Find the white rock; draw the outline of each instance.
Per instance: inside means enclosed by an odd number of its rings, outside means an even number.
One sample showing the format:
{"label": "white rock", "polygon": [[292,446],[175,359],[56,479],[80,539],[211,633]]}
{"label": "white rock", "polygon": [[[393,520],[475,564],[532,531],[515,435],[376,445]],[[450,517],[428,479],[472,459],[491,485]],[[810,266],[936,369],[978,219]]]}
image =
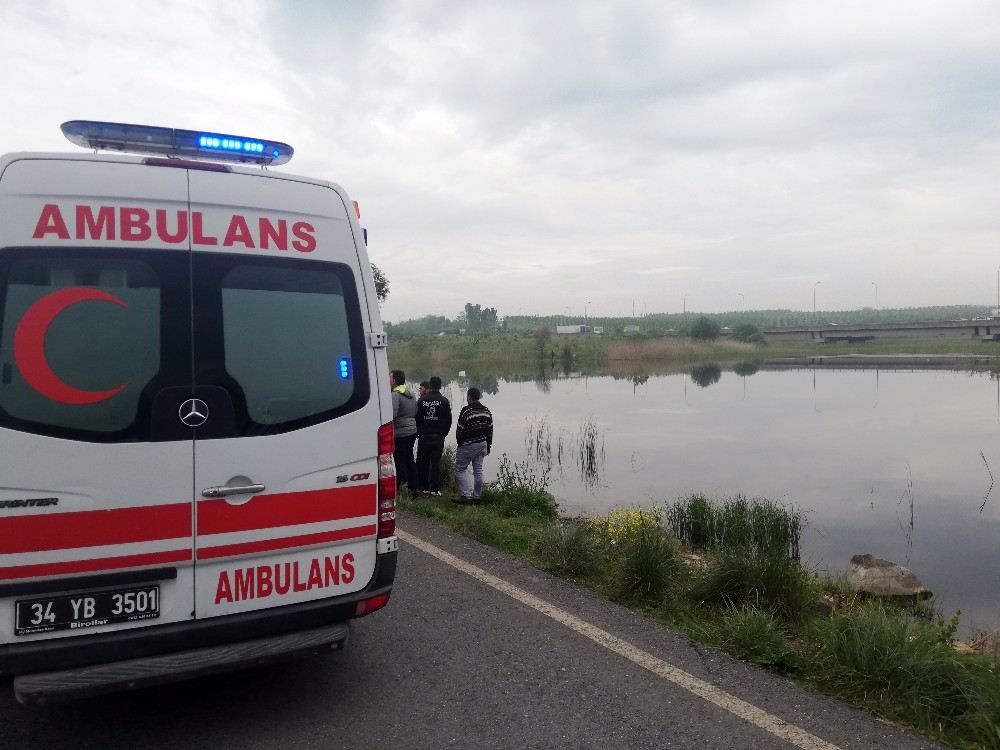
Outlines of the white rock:
{"label": "white rock", "polygon": [[907,597],[920,599],[930,597],[931,593],[909,569],[870,554],[854,555],[851,560],[850,583],[855,590],[877,596],[888,597]]}

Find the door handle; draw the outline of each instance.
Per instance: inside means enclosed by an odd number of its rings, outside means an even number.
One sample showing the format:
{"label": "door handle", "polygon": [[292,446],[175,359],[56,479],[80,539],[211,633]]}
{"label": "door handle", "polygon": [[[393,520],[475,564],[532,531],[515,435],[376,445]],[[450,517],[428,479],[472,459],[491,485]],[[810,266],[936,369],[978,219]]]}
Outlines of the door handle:
{"label": "door handle", "polygon": [[209,487],[202,490],[202,496],[206,498],[214,498],[242,494],[252,494],[262,492],[267,488],[262,484],[252,484],[244,486],[225,486]]}

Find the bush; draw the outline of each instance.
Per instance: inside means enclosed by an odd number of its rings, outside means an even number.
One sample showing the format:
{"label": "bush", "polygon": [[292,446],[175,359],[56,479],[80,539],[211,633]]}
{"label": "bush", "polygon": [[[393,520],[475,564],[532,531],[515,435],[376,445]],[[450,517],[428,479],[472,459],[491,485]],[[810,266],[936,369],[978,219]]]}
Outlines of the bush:
{"label": "bush", "polygon": [[924,731],[933,734],[948,733],[951,738],[959,738],[975,747],[1000,747],[1000,674],[990,668],[989,661],[978,656],[957,653],[948,642],[950,628],[922,622],[893,607],[876,601],[868,603],[853,613],[835,614],[818,625],[817,681],[841,695],[911,722]]}
{"label": "bush", "polygon": [[603,540],[612,545],[622,544],[647,529],[658,531],[662,529],[662,514],[658,508],[650,508],[634,507],[632,508],[620,508],[613,511],[606,516],[593,519],[587,522],[593,530],[598,533]]}
{"label": "bush", "polygon": [[763,341],[763,336],[761,335],[757,326],[750,323],[744,323],[735,326],[732,331],[733,338],[738,341],[746,343],[758,343]]}
{"label": "bush", "polygon": [[552,524],[543,528],[535,544],[535,552],[543,559],[545,568],[551,572],[576,576],[590,575],[597,569],[599,560],[598,548],[591,530],[584,524],[574,522],[565,524]]}
{"label": "bush", "polygon": [[694,582],[689,592],[692,599],[699,603],[732,608],[746,606],[767,610],[786,620],[801,620],[814,611],[816,602],[815,588],[809,575],[796,563],[787,559],[773,556],[743,557],[725,553],[709,565]]}
{"label": "bush", "polygon": [[618,586],[620,595],[628,598],[649,600],[661,598],[670,585],[685,578],[686,572],[676,544],[659,526],[653,527],[647,524],[624,537],[622,543],[618,548]]}
{"label": "bush", "polygon": [[738,608],[732,608],[725,613],[718,627],[715,638],[724,647],[736,658],[764,666],[791,666],[794,661],[794,656],[780,620],[771,613],[745,605]]}
{"label": "bush", "polygon": [[689,333],[690,337],[695,340],[706,341],[717,339],[721,333],[721,327],[719,323],[705,316],[700,316],[691,326]]}
{"label": "bush", "polygon": [[483,489],[482,502],[492,507],[500,514],[508,517],[533,516],[545,519],[555,519],[558,515],[557,504],[554,497],[548,491],[549,467],[537,472],[526,462],[516,463],[510,461],[506,454],[502,454],[497,479],[494,485]]}
{"label": "bush", "polygon": [[796,560],[799,556],[799,544],[804,521],[802,512],[765,499],[738,496],[721,502],[714,502],[701,495],[693,495],[685,500],[676,502],[666,508],[666,523],[677,538],[697,548],[747,554],[754,556],[781,556]]}

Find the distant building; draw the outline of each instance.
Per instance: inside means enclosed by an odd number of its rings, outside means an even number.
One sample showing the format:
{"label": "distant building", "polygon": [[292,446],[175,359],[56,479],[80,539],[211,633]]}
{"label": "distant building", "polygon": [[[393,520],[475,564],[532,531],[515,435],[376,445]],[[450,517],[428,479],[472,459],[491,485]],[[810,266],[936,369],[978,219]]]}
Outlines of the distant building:
{"label": "distant building", "polygon": [[623,330],[624,335],[628,336],[632,335],[636,335],[640,333],[640,326],[636,325],[626,325]]}

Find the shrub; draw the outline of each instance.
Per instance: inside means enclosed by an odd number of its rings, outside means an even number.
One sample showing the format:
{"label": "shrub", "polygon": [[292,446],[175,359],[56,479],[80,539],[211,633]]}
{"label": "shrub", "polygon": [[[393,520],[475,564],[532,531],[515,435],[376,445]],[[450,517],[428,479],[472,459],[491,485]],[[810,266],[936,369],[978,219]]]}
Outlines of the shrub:
{"label": "shrub", "polygon": [[700,549],[717,550],[759,556],[763,555],[782,556],[797,560],[799,556],[799,544],[804,521],[802,512],[765,499],[738,496],[718,503],[697,494],[677,502],[666,508],[666,524],[678,539]]}
{"label": "shrub", "polygon": [[876,601],[867,603],[854,613],[836,613],[818,625],[817,680],[843,696],[913,722],[919,729],[934,734],[948,734],[978,747],[997,747],[1000,743],[1000,676],[985,658],[956,652],[948,645],[950,627],[922,622],[891,606]]}
{"label": "shrub", "polygon": [[738,608],[731,608],[724,615],[718,627],[715,639],[729,651],[736,658],[764,666],[790,666],[794,661],[794,656],[780,620],[774,614],[745,605]]}
{"label": "shrub", "polygon": [[706,341],[717,339],[720,335],[721,331],[721,327],[719,323],[705,316],[700,316],[691,326],[689,334],[692,339]]}
{"label": "shrub", "polygon": [[751,323],[743,323],[735,326],[732,332],[733,338],[738,341],[746,343],[758,343],[763,341],[763,336],[761,335],[757,326]]}
{"label": "shrub", "polygon": [[671,584],[684,578],[685,569],[675,542],[658,526],[644,524],[632,533],[627,534],[618,548],[618,582],[619,593],[626,598],[657,599],[663,595]]}
{"label": "shrub", "polygon": [[761,609],[765,609],[786,620],[802,620],[815,609],[815,588],[809,575],[796,562],[774,556],[745,557],[729,554],[724,554],[711,563],[695,580],[690,590],[690,595],[696,602],[733,608],[749,605]]}
{"label": "shrub", "polygon": [[545,568],[551,572],[579,576],[589,575],[597,569],[599,560],[598,549],[591,530],[584,524],[574,522],[565,524],[552,524],[543,528],[535,544],[535,552],[543,559]]}
{"label": "shrub", "polygon": [[555,519],[558,515],[556,499],[547,490],[550,469],[546,467],[539,472],[533,469],[527,462],[515,463],[510,461],[505,453],[500,458],[497,481],[493,486],[485,488],[482,494],[483,503],[492,507],[500,514],[508,517],[531,516],[547,519]]}
{"label": "shrub", "polygon": [[620,508],[613,511],[606,516],[592,519],[588,522],[592,529],[598,533],[605,541],[612,545],[621,544],[647,529],[659,531],[662,529],[662,512],[657,508],[653,508],[631,507],[633,508]]}

